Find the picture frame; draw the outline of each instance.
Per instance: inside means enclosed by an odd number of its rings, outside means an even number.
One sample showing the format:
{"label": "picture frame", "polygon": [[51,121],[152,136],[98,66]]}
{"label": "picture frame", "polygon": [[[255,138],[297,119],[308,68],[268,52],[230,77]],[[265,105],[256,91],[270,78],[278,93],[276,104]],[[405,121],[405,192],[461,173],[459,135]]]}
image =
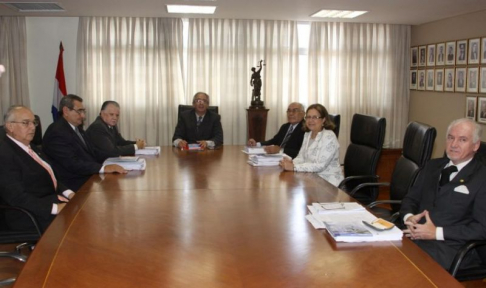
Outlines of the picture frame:
{"label": "picture frame", "polygon": [[466,96],[466,101],[465,118],[476,120],[477,104],[477,99],[476,97],[468,96],[467,98]]}
{"label": "picture frame", "polygon": [[417,90],[425,90],[425,70],[421,69],[423,70],[418,70],[418,77]]}
{"label": "picture frame", "polygon": [[477,83],[480,84],[479,88],[479,92],[482,93],[486,93],[486,67],[480,67],[480,81]]}
{"label": "picture frame", "polygon": [[430,66],[435,66],[436,50],[436,45],[434,44],[430,44],[428,45],[427,46],[427,66],[432,67]]}
{"label": "picture frame", "polygon": [[466,65],[467,63],[467,58],[468,44],[468,40],[460,40],[455,42],[457,43],[456,47],[456,65]]}
{"label": "picture frame", "polygon": [[442,68],[438,69],[435,69],[435,91],[443,91],[444,87],[444,69]]}
{"label": "picture frame", "polygon": [[410,51],[411,59],[411,67],[417,67],[418,65],[418,47],[411,47],[411,53]]}
{"label": "picture frame", "polygon": [[426,65],[426,46],[419,46],[419,52],[418,50],[419,59],[418,66],[421,67],[425,67]]}
{"label": "picture frame", "polygon": [[486,97],[477,97],[478,101],[477,108],[478,106],[477,115],[477,122],[486,124]]}
{"label": "picture frame", "polygon": [[451,41],[446,43],[446,65],[455,65],[456,47],[456,43],[455,41]]}
{"label": "picture frame", "polygon": [[410,82],[409,89],[414,90],[418,89],[417,88],[417,70],[410,70]]}
{"label": "picture frame", "polygon": [[427,69],[426,72],[426,90],[429,91],[433,91],[435,87],[434,83],[435,81],[434,69]]}
{"label": "picture frame", "polygon": [[479,71],[479,67],[468,67],[467,70],[467,92],[470,93],[478,93],[478,82],[479,76],[478,78]]}
{"label": "picture frame", "polygon": [[444,73],[445,81],[444,91],[449,92],[454,92],[455,85],[455,69],[453,68],[446,68]]}
{"label": "picture frame", "polygon": [[479,64],[480,62],[480,38],[475,38],[473,39],[469,39],[468,61],[468,64]]}
{"label": "picture frame", "polygon": [[466,71],[467,73],[466,68],[456,68],[455,79],[455,92],[465,92],[466,90],[466,80],[467,76]]}
{"label": "picture frame", "polygon": [[437,44],[436,53],[436,66],[441,66],[445,65],[446,52],[445,43],[439,43]]}
{"label": "picture frame", "polygon": [[486,37],[483,37],[481,40],[481,61],[479,61],[483,64],[486,64]]}

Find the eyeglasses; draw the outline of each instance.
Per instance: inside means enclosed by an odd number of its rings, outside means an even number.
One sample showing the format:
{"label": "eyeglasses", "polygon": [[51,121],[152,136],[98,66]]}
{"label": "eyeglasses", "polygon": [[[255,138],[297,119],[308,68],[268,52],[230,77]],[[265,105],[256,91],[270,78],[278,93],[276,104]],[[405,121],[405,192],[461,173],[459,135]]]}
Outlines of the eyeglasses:
{"label": "eyeglasses", "polygon": [[289,109],[286,111],[288,114],[293,113],[298,113],[302,111],[298,108],[293,108],[295,109]]}
{"label": "eyeglasses", "polygon": [[73,111],[74,111],[79,114],[86,114],[86,109],[82,108],[84,109],[69,109]]}
{"label": "eyeglasses", "polygon": [[197,99],[193,102],[199,104],[205,103],[203,104],[209,104],[209,101],[204,99]]}
{"label": "eyeglasses", "polygon": [[305,119],[308,120],[312,120],[310,119],[315,120],[320,119],[324,117],[314,116],[306,116]]}
{"label": "eyeglasses", "polygon": [[13,123],[22,124],[22,126],[26,127],[26,128],[30,126],[31,124],[35,127],[37,127],[39,124],[40,123],[36,120],[30,121],[32,120],[25,120],[23,121],[10,121],[10,123]]}

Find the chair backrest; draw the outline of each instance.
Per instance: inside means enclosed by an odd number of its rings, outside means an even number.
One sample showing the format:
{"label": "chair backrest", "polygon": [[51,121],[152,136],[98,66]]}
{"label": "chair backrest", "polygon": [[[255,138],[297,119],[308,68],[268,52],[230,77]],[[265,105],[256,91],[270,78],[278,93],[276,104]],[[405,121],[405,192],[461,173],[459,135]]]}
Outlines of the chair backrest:
{"label": "chair backrest", "polygon": [[[412,122],[408,124],[403,141],[403,150],[402,155],[397,162],[391,177],[390,188],[390,199],[395,200],[402,200],[414,183],[418,174],[427,162],[431,158],[433,147],[437,133],[435,128],[428,125],[417,122]],[[399,210],[399,206],[392,205],[392,210],[395,212]]]}
{"label": "chair backrest", "polygon": [[339,136],[340,126],[340,118],[341,120],[340,114],[329,114],[329,117],[331,121],[335,124],[335,129],[334,127],[333,131],[338,139]]}
{"label": "chair backrest", "polygon": [[[178,108],[178,119],[179,119],[182,112],[193,109],[194,107],[191,105],[179,105]],[[215,114],[219,114],[218,111],[218,106],[208,106],[208,110],[217,113]]]}
{"label": "chair backrest", "polygon": [[351,142],[346,151],[344,162],[344,171],[345,177],[363,175],[375,175],[378,162],[381,153],[384,140],[386,124],[386,119],[367,115],[355,114],[352,121],[351,128]]}

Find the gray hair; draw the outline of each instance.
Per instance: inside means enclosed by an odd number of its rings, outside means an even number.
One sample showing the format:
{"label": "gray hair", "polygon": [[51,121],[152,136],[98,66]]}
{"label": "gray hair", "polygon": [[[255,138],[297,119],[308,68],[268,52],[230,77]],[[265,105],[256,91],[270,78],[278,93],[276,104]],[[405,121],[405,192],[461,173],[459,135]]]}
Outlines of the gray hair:
{"label": "gray hair", "polygon": [[454,120],[450,123],[447,129],[446,138],[449,134],[451,129],[458,124],[467,123],[471,124],[473,128],[472,137],[473,135],[473,143],[477,143],[480,139],[482,134],[482,127],[476,122],[470,119],[466,118],[462,118]]}
{"label": "gray hair", "polygon": [[192,103],[194,104],[196,100],[197,95],[202,94],[206,96],[208,101],[208,105],[209,103],[210,98],[208,94],[204,92],[198,92],[193,96],[193,100]]}
{"label": "gray hair", "polygon": [[10,106],[4,116],[4,123],[10,122],[13,121],[14,113],[15,111],[23,108],[31,110],[27,107],[22,105],[13,105],[11,106]]}
{"label": "gray hair", "polygon": [[305,112],[305,108],[304,105],[298,102],[293,102],[289,104],[289,106],[293,104],[295,104],[299,105],[299,109],[303,112]]}

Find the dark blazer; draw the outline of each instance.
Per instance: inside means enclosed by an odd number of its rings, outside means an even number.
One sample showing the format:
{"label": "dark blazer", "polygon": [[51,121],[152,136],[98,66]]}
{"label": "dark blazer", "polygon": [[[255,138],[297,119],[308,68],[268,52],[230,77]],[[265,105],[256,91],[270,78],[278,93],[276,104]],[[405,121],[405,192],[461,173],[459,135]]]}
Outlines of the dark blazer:
{"label": "dark blazer", "polygon": [[[302,144],[305,132],[302,129],[303,122],[300,122],[295,128],[292,133],[287,143],[284,148],[284,153],[293,158],[295,158],[298,154]],[[261,145],[276,145],[280,146],[280,145],[284,139],[287,132],[290,126],[290,122],[282,125],[278,132],[272,139],[265,141],[261,142]]]}
{"label": "dark blazer", "polygon": [[[7,136],[0,144],[0,179],[0,193],[1,201],[7,205],[21,207],[31,212],[37,219],[43,232],[55,217],[51,214],[53,203],[59,203],[57,196],[67,189],[59,180],[57,189],[55,188],[50,175],[46,169],[38,163],[26,152]],[[29,218],[24,214],[17,211],[7,211],[4,216],[8,226],[12,229],[23,229],[27,230],[34,227]],[[35,144],[30,147],[42,157],[36,149]]]}
{"label": "dark blazer", "polygon": [[195,109],[191,109],[181,113],[176,127],[172,141],[174,141],[177,139],[182,139],[186,141],[191,144],[203,140],[209,140],[214,142],[215,146],[219,146],[223,144],[223,132],[221,124],[221,116],[211,111],[207,110],[202,122],[197,130],[197,121],[195,113]]}
{"label": "dark blazer", "polygon": [[129,141],[124,139],[119,132],[117,126],[111,127],[111,128],[98,116],[94,122],[90,125],[86,131],[86,135],[88,139],[92,145],[95,151],[99,158],[105,159],[109,157],[114,157],[131,155],[135,155],[135,146],[134,148],[135,141]]}
{"label": "dark blazer", "polygon": [[[438,241],[424,240],[415,242],[420,246],[434,258],[447,270],[457,250],[469,240],[475,240],[486,239],[486,167],[475,158],[458,173],[450,182],[439,189],[439,182],[441,171],[450,160],[446,158],[439,158],[428,162],[407,195],[403,200],[400,212],[403,218],[407,213],[418,214],[427,209],[433,223],[438,227],[443,227],[444,241]],[[461,186],[467,187],[468,193],[462,193],[455,191]]]}
{"label": "dark blazer", "polygon": [[[51,161],[54,170],[59,180],[72,190],[77,191],[88,179],[91,175],[99,173],[102,166],[102,160],[96,159],[94,152],[87,138],[85,136],[86,147],[67,121],[61,116],[57,121],[51,124],[45,132],[43,140],[43,150]],[[85,133],[80,129],[82,134]]]}

